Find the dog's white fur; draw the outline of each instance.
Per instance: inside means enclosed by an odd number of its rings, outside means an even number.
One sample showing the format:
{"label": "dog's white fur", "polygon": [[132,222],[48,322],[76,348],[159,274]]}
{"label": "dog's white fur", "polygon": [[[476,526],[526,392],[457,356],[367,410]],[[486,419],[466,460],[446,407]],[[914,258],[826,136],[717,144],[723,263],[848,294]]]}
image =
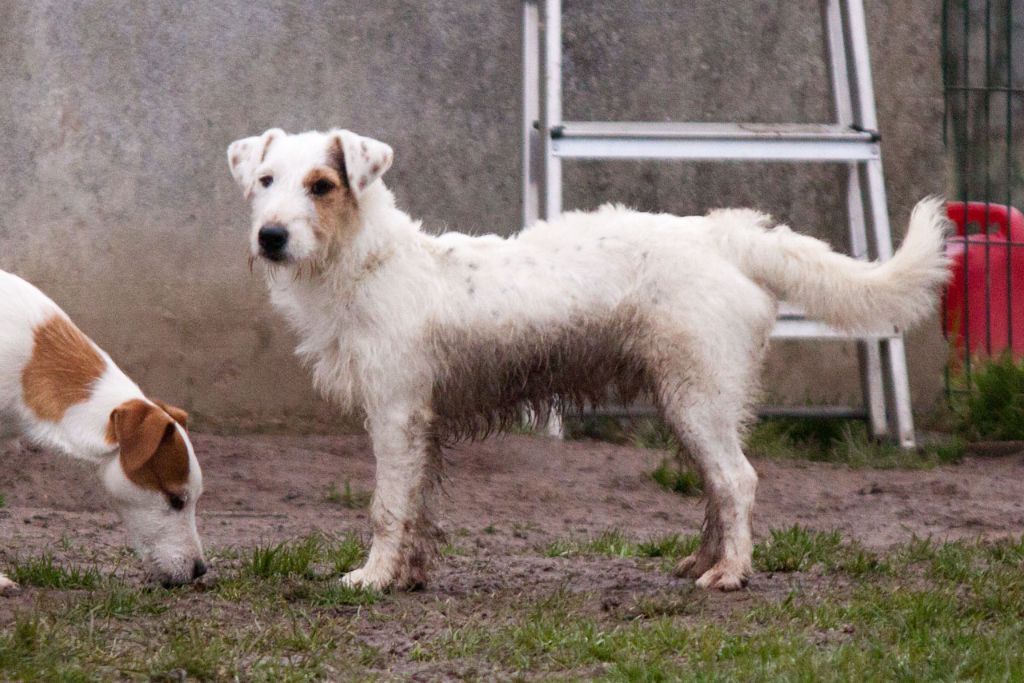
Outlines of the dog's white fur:
{"label": "dog's white fur", "polygon": [[[364,409],[377,463],[377,483],[372,509],[374,537],[367,563],[344,578],[351,585],[408,587],[423,582],[439,536],[430,511],[438,484],[441,441],[500,427],[525,406],[537,409],[600,400],[609,384],[628,397],[647,390],[700,470],[708,496],[702,546],[678,568],[701,586],[733,590],[744,584],[751,570],[751,513],[758,476],[741,451],[741,433],[757,389],[759,370],[781,298],[801,305],[813,316],[849,331],[911,325],[929,313],[947,272],[942,248],[945,221],[940,200],[925,200],[914,209],[902,248],[886,263],[864,263],[833,252],[825,243],[774,224],[769,217],[751,210],[720,210],[703,217],[643,214],[614,205],[537,224],[509,238],[427,234],[400,209],[380,178],[392,161],[391,148],[344,130],[289,135],[275,129],[231,144],[227,154],[234,177],[252,201],[252,256],[272,257],[267,279],[272,299],[301,337],[297,353],[311,365],[316,387],[343,407]],[[290,238],[284,248],[270,255],[260,242],[260,230],[268,224],[286,228]],[[308,180],[312,171],[337,180],[325,195],[313,196]]]}
{"label": "dog's white fur", "polygon": [[[104,366],[101,374],[92,385],[87,399],[70,406],[58,421],[42,420],[26,403],[23,386],[23,374],[33,355],[36,329],[55,317],[67,318],[66,314],[37,288],[15,275],[0,270],[0,439],[21,437],[27,441],[97,465],[101,481],[126,527],[131,544],[143,560],[151,578],[166,584],[184,583],[192,579],[198,562],[204,563],[202,547],[196,529],[195,514],[196,502],[202,492],[202,472],[185,428],[168,417],[188,451],[188,481],[180,495],[185,504],[181,510],[172,509],[166,496],[132,482],[123,468],[119,445],[110,441],[112,415],[117,408],[136,399],[151,405],[154,410],[164,410],[145,397],[138,386],[122,372],[104,351],[90,341],[93,350],[101,357]],[[15,588],[10,579],[0,573],[0,590]]]}

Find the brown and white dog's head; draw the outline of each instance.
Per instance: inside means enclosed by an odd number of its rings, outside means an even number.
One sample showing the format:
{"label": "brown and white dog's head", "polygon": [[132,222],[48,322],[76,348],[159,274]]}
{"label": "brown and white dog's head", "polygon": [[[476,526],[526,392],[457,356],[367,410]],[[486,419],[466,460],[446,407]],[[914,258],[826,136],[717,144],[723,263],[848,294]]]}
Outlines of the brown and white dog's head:
{"label": "brown and white dog's head", "polygon": [[144,562],[151,577],[167,586],[186,583],[205,574],[206,565],[195,522],[196,503],[202,492],[202,474],[186,429],[187,415],[181,410],[159,402],[134,399],[120,405],[111,413],[108,428],[108,440],[118,445],[120,454],[103,469],[103,481],[126,527],[131,544]]}
{"label": "brown and white dog's head", "polygon": [[387,144],[340,129],[291,135],[275,127],[260,135],[237,140],[228,147],[227,157],[232,174],[247,198],[252,200],[251,254],[278,264],[322,263],[328,256],[333,245],[351,235],[360,199],[391,166],[394,151]]}

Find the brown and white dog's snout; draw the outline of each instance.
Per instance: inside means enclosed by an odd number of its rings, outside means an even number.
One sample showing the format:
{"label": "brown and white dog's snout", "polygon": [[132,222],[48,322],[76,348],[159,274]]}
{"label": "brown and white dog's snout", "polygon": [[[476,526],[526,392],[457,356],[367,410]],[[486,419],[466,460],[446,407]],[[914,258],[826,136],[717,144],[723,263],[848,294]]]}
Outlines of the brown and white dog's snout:
{"label": "brown and white dog's snout", "polygon": [[[195,522],[195,504],[202,491],[202,474],[186,429],[188,415],[179,408],[151,399],[43,293],[17,276],[0,271],[0,302],[16,302],[14,306],[0,306],[0,427],[17,426],[14,436],[99,465],[103,484],[126,526],[132,545],[144,560],[148,574],[162,583],[186,583],[206,570]],[[0,574],[0,589],[11,583]]]}
{"label": "brown and white dog's snout", "polygon": [[207,574],[208,570],[207,564],[202,557],[196,558],[182,558],[179,562],[175,562],[175,568],[164,570],[157,570],[150,572],[150,578],[154,583],[158,583],[165,588],[170,588],[185,585],[197,580]]}

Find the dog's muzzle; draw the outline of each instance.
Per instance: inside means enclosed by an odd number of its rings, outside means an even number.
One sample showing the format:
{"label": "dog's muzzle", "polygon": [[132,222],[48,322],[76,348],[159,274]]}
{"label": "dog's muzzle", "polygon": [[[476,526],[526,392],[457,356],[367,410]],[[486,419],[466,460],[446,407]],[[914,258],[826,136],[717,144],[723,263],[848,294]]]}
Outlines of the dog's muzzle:
{"label": "dog's muzzle", "polygon": [[283,225],[276,223],[271,223],[261,227],[258,234],[258,241],[262,255],[269,260],[277,262],[286,259],[286,249],[289,238],[289,233],[287,228]]}

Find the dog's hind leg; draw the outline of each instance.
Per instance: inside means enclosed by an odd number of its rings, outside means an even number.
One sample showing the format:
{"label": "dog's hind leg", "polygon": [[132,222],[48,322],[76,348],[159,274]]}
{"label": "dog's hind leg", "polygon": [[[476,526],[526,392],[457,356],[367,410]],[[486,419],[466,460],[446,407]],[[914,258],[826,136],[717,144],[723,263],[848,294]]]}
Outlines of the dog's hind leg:
{"label": "dog's hind leg", "polygon": [[698,551],[681,561],[676,572],[695,578],[699,587],[735,590],[745,585],[752,570],[752,545],[751,516],[758,476],[742,452],[741,431],[748,414],[747,405],[752,400],[767,338],[773,320],[771,307],[761,306],[738,316],[739,306],[719,313],[730,318],[716,328],[721,331],[717,338],[705,338],[701,335],[708,328],[684,319],[668,320],[668,313],[649,329],[645,353],[661,413],[702,476],[707,507]]}
{"label": "dog's hind leg", "polygon": [[347,584],[375,589],[421,587],[426,583],[427,573],[437,556],[442,534],[434,521],[433,512],[441,475],[441,455],[440,446],[430,432],[429,414],[425,411],[405,411],[392,410],[384,417],[370,417],[369,423],[376,463],[376,486],[371,507],[373,538],[366,565],[347,574],[342,580]]}
{"label": "dog's hind leg", "polygon": [[752,570],[751,516],[757,484],[756,472],[741,451],[738,425],[722,418],[722,412],[729,412],[728,407],[716,405],[706,397],[698,397],[699,404],[691,404],[683,411],[666,407],[666,417],[701,474],[706,496],[706,509],[700,546],[696,553],[682,560],[677,567],[677,573],[695,578],[699,587],[735,590],[745,585]]}

